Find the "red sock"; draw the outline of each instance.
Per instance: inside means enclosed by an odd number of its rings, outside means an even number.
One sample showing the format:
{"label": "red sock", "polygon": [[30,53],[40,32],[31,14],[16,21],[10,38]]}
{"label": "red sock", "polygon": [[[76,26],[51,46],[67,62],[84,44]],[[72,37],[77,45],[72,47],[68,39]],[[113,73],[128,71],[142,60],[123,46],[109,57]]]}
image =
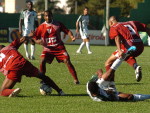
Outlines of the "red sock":
{"label": "red sock", "polygon": [[40,72],[44,74],[46,73],[46,66],[41,64],[40,65]]}
{"label": "red sock", "polygon": [[67,66],[69,70],[69,71],[74,79],[75,80],[79,81],[78,80],[77,75],[74,67],[71,63],[70,65],[67,65]]}
{"label": "red sock", "polygon": [[108,71],[110,69],[111,65],[106,65],[108,66],[105,66],[106,71]]}
{"label": "red sock", "polygon": [[130,66],[134,67],[135,62],[136,64],[136,59],[132,57],[128,58],[126,61]]}
{"label": "red sock", "polygon": [[1,96],[8,96],[16,89],[4,89],[0,95]]}

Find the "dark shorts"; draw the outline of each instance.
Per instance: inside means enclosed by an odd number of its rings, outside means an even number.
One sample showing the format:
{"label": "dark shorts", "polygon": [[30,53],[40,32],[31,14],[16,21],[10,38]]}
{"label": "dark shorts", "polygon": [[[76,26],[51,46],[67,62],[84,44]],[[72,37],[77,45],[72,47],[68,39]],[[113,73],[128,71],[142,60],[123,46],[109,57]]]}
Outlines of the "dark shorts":
{"label": "dark shorts", "polygon": [[25,75],[27,77],[37,77],[39,72],[37,68],[34,66],[28,61],[27,61],[21,69],[15,70],[10,70],[7,75],[7,78],[17,82],[21,82],[22,75]]}

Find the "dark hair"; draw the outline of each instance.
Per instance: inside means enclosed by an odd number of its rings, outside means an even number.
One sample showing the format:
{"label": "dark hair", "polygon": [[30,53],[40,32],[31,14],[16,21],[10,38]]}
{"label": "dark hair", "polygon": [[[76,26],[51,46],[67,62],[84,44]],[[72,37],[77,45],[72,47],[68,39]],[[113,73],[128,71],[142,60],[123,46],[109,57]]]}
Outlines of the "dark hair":
{"label": "dark hair", "polygon": [[97,94],[99,89],[99,88],[96,82],[89,82],[88,84],[88,88],[91,94]]}
{"label": "dark hair", "polygon": [[45,10],[44,13],[46,12],[53,16],[52,11],[48,9],[49,10]]}
{"label": "dark hair", "polygon": [[0,45],[0,50],[6,46],[4,45]]}
{"label": "dark hair", "polygon": [[27,0],[26,3],[31,3],[32,6],[33,4],[33,2],[29,0]]}
{"label": "dark hair", "polygon": [[84,9],[90,9],[88,7],[84,7]]}

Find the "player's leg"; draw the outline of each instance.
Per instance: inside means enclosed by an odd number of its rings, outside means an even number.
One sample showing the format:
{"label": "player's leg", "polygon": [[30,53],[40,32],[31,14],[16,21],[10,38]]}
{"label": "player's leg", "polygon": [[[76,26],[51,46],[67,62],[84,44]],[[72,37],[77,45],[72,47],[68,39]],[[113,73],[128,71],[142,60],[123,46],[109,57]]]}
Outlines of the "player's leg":
{"label": "player's leg", "polygon": [[13,97],[19,94],[21,90],[20,88],[12,89],[15,85],[16,83],[16,81],[9,79],[6,77],[2,84],[2,85],[0,89],[0,96],[6,96]]}
{"label": "player's leg", "polygon": [[83,46],[84,48],[85,42],[83,39],[85,38],[82,30],[80,30],[80,35],[82,40],[83,40],[78,49],[76,52],[77,53],[81,53]]}
{"label": "player's leg", "polygon": [[49,85],[50,86],[57,91],[59,95],[62,95],[63,92],[62,89],[60,89],[56,83],[49,77],[41,73],[39,73],[37,78],[41,79],[42,80],[41,84],[44,84],[42,83]]}
{"label": "player's leg", "polygon": [[30,56],[28,50],[28,42],[30,41],[26,40],[24,43],[24,45],[26,56],[29,60],[30,58]]}
{"label": "player's leg", "polygon": [[138,94],[131,94],[121,93],[117,96],[119,96],[119,100],[122,101],[142,101],[148,99],[150,99],[150,95]]}
{"label": "player's leg", "polygon": [[137,82],[139,82],[142,78],[142,70],[141,66],[138,65],[135,58],[133,57],[128,57],[130,58],[126,59],[126,61],[130,66],[134,68]]}
{"label": "player's leg", "polygon": [[43,81],[41,83],[45,82],[43,83],[47,84],[57,91],[59,93],[61,93],[62,89],[60,89],[52,79],[39,71],[38,69],[29,62],[27,61],[25,65],[24,66],[22,71],[23,75],[26,75],[28,77],[35,77],[40,79]]}
{"label": "player's leg", "polygon": [[77,84],[79,84],[79,82],[76,71],[73,65],[70,60],[70,58],[66,59],[63,60],[63,61],[66,65],[69,71],[74,79],[74,83]]}
{"label": "player's leg", "polygon": [[80,45],[77,51],[75,52],[77,53],[81,53],[81,51],[85,44],[84,40]]}
{"label": "player's leg", "polygon": [[40,67],[40,72],[44,74],[46,73],[46,58],[44,57],[41,58]]}
{"label": "player's leg", "polygon": [[31,59],[34,60],[35,60],[34,54],[35,52],[35,43],[33,39],[30,39],[31,45]]}
{"label": "player's leg", "polygon": [[85,43],[86,41],[86,46],[88,53],[88,54],[92,54],[92,52],[90,50],[90,42],[89,38],[84,39]]}

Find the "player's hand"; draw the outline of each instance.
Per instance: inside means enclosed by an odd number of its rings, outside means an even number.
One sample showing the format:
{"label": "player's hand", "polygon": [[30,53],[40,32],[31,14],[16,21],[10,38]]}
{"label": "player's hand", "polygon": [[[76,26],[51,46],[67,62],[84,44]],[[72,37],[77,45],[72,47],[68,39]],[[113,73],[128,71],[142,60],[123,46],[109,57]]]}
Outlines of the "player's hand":
{"label": "player's hand", "polygon": [[35,32],[33,31],[31,31],[28,35],[29,37],[33,37]]}
{"label": "player's hand", "polygon": [[26,37],[24,36],[20,38],[20,43],[23,43],[26,39]]}
{"label": "player's hand", "polygon": [[77,39],[73,36],[71,36],[72,41],[75,41]]}

